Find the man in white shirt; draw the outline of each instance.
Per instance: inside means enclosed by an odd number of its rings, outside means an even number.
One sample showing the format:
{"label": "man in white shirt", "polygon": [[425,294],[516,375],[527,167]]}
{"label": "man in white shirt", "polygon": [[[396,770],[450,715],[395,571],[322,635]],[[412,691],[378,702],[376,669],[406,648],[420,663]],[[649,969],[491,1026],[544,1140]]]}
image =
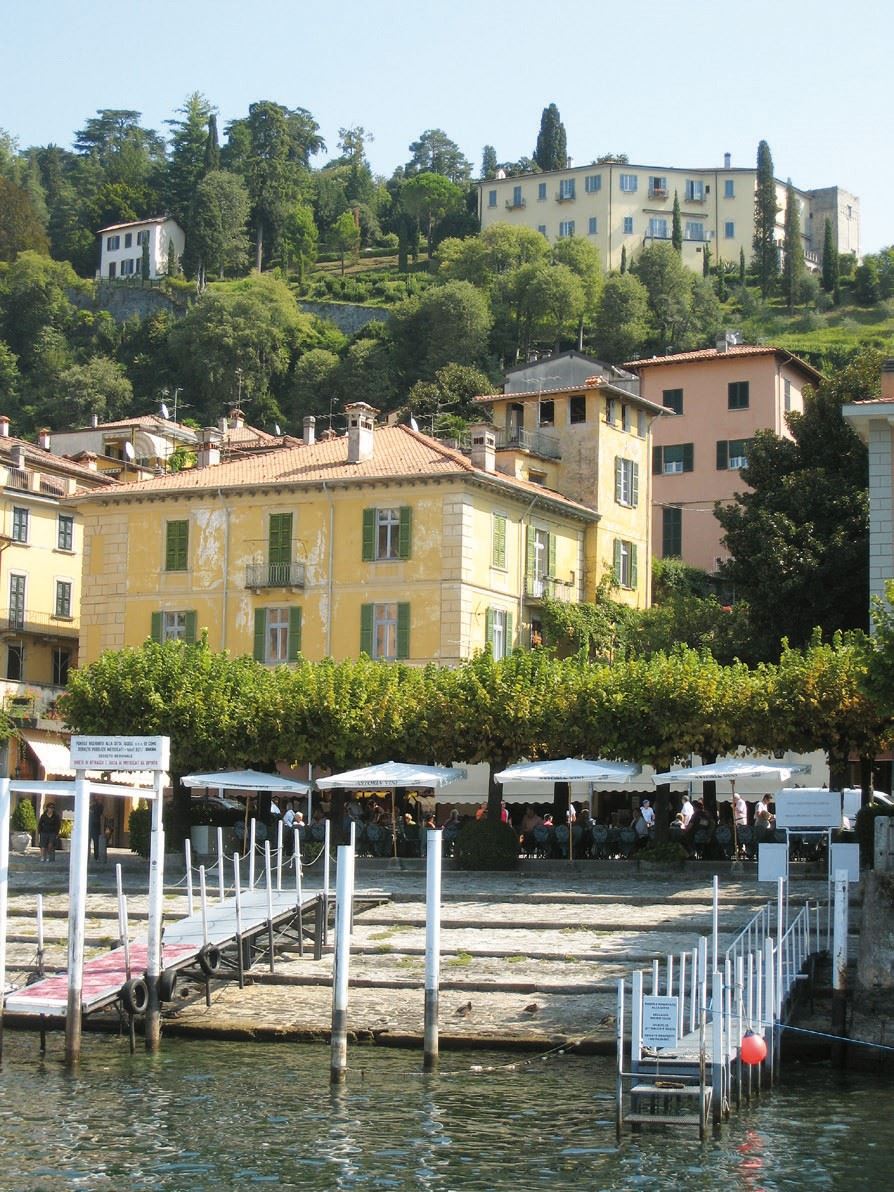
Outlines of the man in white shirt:
{"label": "man in white shirt", "polygon": [[648,828],[650,829],[654,828],[655,814],[648,799],[643,799],[640,806],[640,813]]}
{"label": "man in white shirt", "polygon": [[690,821],[694,813],[694,808],[688,793],[684,797],[681,809],[681,813],[683,817],[683,825],[684,831],[688,826]]}
{"label": "man in white shirt", "polygon": [[741,794],[736,793],[733,801],[735,822],[738,827],[747,826],[747,805]]}

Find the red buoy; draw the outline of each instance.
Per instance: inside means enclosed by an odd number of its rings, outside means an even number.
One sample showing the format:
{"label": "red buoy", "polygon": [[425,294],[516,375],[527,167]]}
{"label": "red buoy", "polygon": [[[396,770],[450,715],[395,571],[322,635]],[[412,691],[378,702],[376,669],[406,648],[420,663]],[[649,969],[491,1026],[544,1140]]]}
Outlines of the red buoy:
{"label": "red buoy", "polygon": [[742,1062],[748,1065],[755,1065],[761,1063],[767,1056],[767,1046],[763,1037],[749,1030],[745,1033],[740,1046],[740,1054]]}

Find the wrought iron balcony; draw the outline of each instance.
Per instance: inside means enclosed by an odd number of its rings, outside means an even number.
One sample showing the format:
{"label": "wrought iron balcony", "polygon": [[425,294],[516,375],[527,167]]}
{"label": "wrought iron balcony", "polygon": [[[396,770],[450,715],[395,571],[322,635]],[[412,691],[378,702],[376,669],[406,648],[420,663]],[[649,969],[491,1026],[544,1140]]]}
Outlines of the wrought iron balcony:
{"label": "wrought iron balcony", "polygon": [[287,562],[285,563],[255,563],[246,565],[246,577],[245,586],[250,589],[285,588],[303,588],[305,581],[305,564],[301,562]]}
{"label": "wrought iron balcony", "polygon": [[12,609],[0,617],[0,633],[34,634],[46,637],[77,637],[79,632],[79,620],[75,617],[57,617],[47,612],[31,610]]}
{"label": "wrought iron balcony", "polygon": [[539,577],[526,576],[524,588],[525,597],[529,600],[540,601],[547,599],[565,603],[578,603],[578,589],[574,580],[561,580],[551,576]]}
{"label": "wrought iron balcony", "polygon": [[562,458],[558,438],[535,431],[527,431],[518,427],[496,432],[496,450],[519,449],[547,458],[556,459]]}
{"label": "wrought iron balcony", "polygon": [[523,197],[517,200],[513,198],[505,200],[505,206],[507,210],[511,210],[526,207],[526,201]]}

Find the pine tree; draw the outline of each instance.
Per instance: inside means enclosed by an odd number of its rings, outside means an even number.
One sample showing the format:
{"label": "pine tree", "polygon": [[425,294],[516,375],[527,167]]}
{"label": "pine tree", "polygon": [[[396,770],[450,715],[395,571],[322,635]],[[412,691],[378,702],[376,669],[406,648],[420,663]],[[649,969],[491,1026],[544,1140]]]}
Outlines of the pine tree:
{"label": "pine tree", "polygon": [[533,156],[534,161],[542,171],[566,169],[567,165],[567,145],[566,132],[556,104],[552,103],[542,111],[541,124]]}
{"label": "pine tree", "polygon": [[793,311],[798,301],[805,270],[803,242],[801,236],[800,210],[798,199],[790,179],[786,189],[786,203],[784,229],[784,256],[782,282],[782,289],[789,311]]}
{"label": "pine tree", "polygon": [[746,262],[744,248],[740,247],[739,264],[739,284],[744,286],[746,282]]}
{"label": "pine tree", "polygon": [[768,143],[762,140],[758,145],[753,248],[753,262],[758,283],[764,298],[769,294],[778,271],[778,255],[775,239],[776,216],[779,210],[776,198],[776,190],[772,157]]}
{"label": "pine tree", "polygon": [[839,267],[837,247],[831,221],[827,218],[825,222],[822,267],[822,285],[825,292],[830,293],[835,293],[838,287],[839,273]]}
{"label": "pine tree", "polygon": [[725,302],[727,297],[726,282],[726,271],[722,260],[718,258],[717,273],[717,297],[720,302]]}
{"label": "pine tree", "polygon": [[683,241],[681,213],[678,193],[675,189],[672,218],[672,246],[678,253],[682,253]]}

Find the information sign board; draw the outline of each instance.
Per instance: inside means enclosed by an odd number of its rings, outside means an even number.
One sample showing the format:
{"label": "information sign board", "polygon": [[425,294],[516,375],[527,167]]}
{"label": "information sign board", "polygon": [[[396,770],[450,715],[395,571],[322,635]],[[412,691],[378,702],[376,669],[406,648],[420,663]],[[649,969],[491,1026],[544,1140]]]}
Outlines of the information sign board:
{"label": "information sign board", "polygon": [[758,882],[776,882],[779,878],[788,879],[788,864],[789,852],[787,844],[769,844],[761,843],[758,847]]}
{"label": "information sign board", "polygon": [[645,1046],[656,1049],[663,1049],[676,1047],[678,1040],[677,1026],[678,1022],[678,1000],[676,996],[644,995],[643,1000],[642,1029],[642,1041]]}
{"label": "information sign board", "polygon": [[774,799],[776,811],[776,824],[777,828],[802,829],[839,828],[841,823],[841,793],[824,789],[791,789],[783,790],[777,793]]}
{"label": "information sign board", "polygon": [[166,736],[73,736],[70,743],[71,763],[76,770],[86,769],[106,771],[168,771],[170,767],[170,738]]}
{"label": "information sign board", "polygon": [[855,843],[831,843],[829,855],[829,878],[834,881],[836,872],[840,870],[846,870],[848,874],[848,883],[855,883],[860,881],[860,868],[859,845]]}

